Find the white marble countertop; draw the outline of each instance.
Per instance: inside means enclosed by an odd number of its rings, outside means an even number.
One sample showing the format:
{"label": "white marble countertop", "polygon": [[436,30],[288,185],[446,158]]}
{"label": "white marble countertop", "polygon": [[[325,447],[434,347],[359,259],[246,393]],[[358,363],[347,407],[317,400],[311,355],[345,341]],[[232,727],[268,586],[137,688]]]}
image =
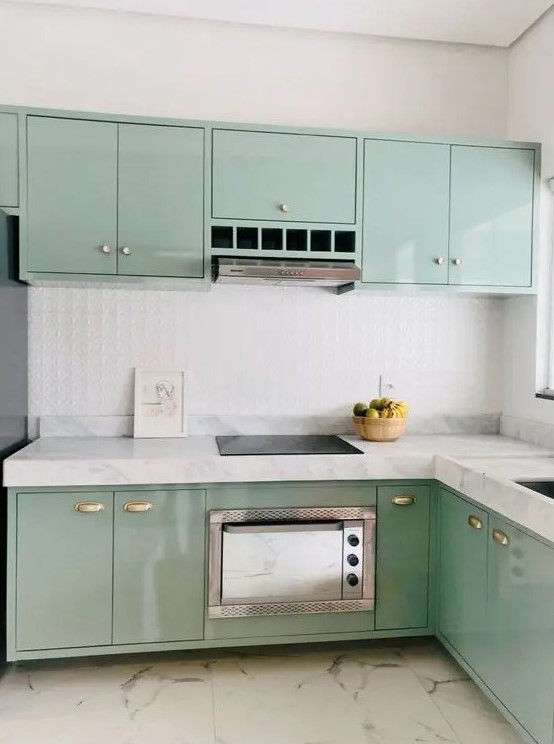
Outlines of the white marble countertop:
{"label": "white marble countertop", "polygon": [[4,462],[4,485],[11,487],[109,486],[281,481],[346,480],[436,479],[554,543],[554,502],[516,484],[512,480],[554,479],[554,451],[502,436],[408,435],[393,443],[376,443],[364,442],[355,437],[343,437],[363,450],[364,455],[266,456],[220,457],[213,436],[194,436],[183,439],[141,440],[119,437],[47,438],[39,439],[10,457]]}

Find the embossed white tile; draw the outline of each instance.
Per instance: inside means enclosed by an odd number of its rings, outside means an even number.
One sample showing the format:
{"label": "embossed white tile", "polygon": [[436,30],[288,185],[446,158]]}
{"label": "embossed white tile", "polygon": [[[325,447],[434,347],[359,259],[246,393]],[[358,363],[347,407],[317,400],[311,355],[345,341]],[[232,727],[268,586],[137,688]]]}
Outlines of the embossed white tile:
{"label": "embossed white tile", "polygon": [[381,372],[396,384],[394,395],[411,401],[414,416],[423,419],[440,414],[498,413],[503,301],[431,294],[405,295],[362,291],[339,297],[320,289],[216,286],[208,293],[132,289],[30,288],[30,412],[32,416],[123,416],[132,413],[132,376],[134,367],[186,368],[188,413],[199,415],[283,416],[292,415],[339,417],[349,413],[352,401],[376,396]]}

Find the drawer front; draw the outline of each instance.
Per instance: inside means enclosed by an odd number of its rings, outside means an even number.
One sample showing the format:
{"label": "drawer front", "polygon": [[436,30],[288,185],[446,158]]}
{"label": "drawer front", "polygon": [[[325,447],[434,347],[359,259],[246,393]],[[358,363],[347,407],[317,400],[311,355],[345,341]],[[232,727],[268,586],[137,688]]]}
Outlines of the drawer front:
{"label": "drawer front", "polygon": [[213,218],[281,221],[290,222],[355,223],[356,218],[356,138],[324,136],[221,130],[213,130],[213,195],[212,214]]}

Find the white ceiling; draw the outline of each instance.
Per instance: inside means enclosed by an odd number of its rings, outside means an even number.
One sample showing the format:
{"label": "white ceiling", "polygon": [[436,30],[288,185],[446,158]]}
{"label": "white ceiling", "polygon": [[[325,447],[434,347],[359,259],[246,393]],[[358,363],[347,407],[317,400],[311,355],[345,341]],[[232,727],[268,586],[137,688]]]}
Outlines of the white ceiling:
{"label": "white ceiling", "polygon": [[553,0],[231,0],[57,0],[10,0],[16,3],[50,4],[115,10],[282,27],[358,33],[379,36],[503,46],[508,46],[550,7],[554,4]]}

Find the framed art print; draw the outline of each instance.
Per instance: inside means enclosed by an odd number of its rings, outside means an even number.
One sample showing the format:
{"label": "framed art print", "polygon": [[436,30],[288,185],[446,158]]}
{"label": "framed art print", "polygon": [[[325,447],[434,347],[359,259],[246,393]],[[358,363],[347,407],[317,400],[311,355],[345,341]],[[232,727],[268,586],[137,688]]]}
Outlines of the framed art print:
{"label": "framed art print", "polygon": [[184,371],[168,371],[146,370],[136,368],[135,374],[134,425],[134,438],[145,438],[182,437],[187,436],[184,403]]}

